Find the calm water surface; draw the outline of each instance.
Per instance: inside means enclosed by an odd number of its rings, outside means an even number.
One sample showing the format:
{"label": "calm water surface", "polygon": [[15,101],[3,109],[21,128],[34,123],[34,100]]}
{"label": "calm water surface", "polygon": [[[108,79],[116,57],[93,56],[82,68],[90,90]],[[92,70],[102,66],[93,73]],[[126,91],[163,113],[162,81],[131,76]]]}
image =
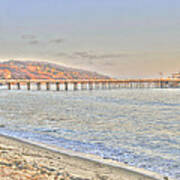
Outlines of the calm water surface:
{"label": "calm water surface", "polygon": [[0,90],[0,124],[4,124],[6,128],[0,128],[0,133],[21,138],[25,138],[50,144],[54,144],[61,147],[87,153],[92,153],[103,157],[112,159],[126,163],[130,165],[146,169],[160,173],[166,176],[175,177],[180,180],[180,89],[136,89],[119,89],[121,90],[87,91],[67,92],[27,91],[15,91]]}

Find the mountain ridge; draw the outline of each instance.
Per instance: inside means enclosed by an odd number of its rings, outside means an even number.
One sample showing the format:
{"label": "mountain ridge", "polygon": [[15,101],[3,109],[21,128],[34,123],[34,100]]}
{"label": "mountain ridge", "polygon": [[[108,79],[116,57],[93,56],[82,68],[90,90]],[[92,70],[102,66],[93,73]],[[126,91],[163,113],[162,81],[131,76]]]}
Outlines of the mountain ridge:
{"label": "mountain ridge", "polygon": [[102,75],[96,72],[87,71],[82,69],[78,69],[70,67],[63,66],[53,63],[51,63],[43,61],[39,62],[40,61],[28,61],[8,60],[10,61],[5,61],[0,63],[0,79],[60,79],[64,80],[69,79],[110,79],[110,77],[105,75]]}

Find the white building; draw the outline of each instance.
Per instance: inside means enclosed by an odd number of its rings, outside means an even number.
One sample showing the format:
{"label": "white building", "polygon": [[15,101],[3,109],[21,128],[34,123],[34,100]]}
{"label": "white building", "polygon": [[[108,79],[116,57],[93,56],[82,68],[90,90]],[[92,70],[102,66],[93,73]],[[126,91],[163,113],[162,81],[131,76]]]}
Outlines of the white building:
{"label": "white building", "polygon": [[180,80],[180,72],[177,72],[172,74],[172,78],[179,78]]}

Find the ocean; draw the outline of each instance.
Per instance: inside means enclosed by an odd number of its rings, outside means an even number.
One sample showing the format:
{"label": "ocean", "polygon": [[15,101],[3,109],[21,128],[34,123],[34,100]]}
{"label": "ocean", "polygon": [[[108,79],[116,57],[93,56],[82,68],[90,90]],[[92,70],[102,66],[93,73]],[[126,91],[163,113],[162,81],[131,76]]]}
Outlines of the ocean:
{"label": "ocean", "polygon": [[80,152],[94,154],[107,159],[111,159],[125,163],[131,166],[142,168],[159,173],[163,175],[180,179],[180,89],[126,89],[106,90],[84,91],[62,91],[58,92],[54,91],[39,91],[13,90],[11,91],[0,89],[0,134],[8,135],[13,137],[22,138],[38,142],[46,143]]}

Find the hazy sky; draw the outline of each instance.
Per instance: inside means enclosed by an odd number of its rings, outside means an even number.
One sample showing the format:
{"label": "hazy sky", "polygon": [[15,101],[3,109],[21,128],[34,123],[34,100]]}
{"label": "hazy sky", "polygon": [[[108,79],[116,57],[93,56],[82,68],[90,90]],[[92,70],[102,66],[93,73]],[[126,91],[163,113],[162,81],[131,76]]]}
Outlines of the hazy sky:
{"label": "hazy sky", "polygon": [[40,60],[60,63],[70,66],[79,67],[114,75],[120,77],[131,76],[157,76],[161,71],[166,74],[180,70],[180,0],[1,0],[0,5],[0,60],[7,60],[11,59],[22,60]]}

